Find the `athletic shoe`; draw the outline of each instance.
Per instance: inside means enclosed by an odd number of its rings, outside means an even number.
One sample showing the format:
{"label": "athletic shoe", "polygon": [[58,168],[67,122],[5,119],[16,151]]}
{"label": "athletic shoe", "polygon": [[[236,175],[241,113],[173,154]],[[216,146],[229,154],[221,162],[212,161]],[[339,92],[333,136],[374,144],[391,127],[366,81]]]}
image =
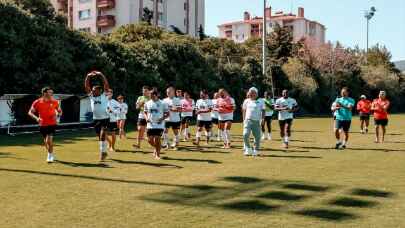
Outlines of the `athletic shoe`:
{"label": "athletic shoe", "polygon": [[271,134],[268,133],[267,136],[267,140],[272,140]]}
{"label": "athletic shoe", "polygon": [[288,142],[284,142],[283,145],[284,148],[287,149],[288,149],[289,145],[288,146]]}
{"label": "athletic shoe", "polygon": [[252,151],[251,148],[246,148],[244,151],[244,155],[247,156],[251,155]]}
{"label": "athletic shoe", "polygon": [[346,145],[342,145],[341,148],[342,149],[346,149]]}
{"label": "athletic shoe", "polygon": [[263,133],[262,132],[261,141],[264,141],[265,139],[265,134]]}
{"label": "athletic shoe", "polygon": [[362,130],[359,132],[362,134],[366,133]]}
{"label": "athletic shoe", "polygon": [[335,146],[335,149],[340,149],[340,148],[342,144],[341,142],[337,142]]}
{"label": "athletic shoe", "polygon": [[53,161],[52,157],[52,153],[48,153],[47,157],[47,161],[46,159],[47,163],[52,163]]}
{"label": "athletic shoe", "polygon": [[365,132],[368,133],[368,128],[366,128]]}
{"label": "athletic shoe", "polygon": [[252,155],[255,156],[259,156],[260,154],[258,150],[254,149],[253,148],[253,152]]}
{"label": "athletic shoe", "polygon": [[106,152],[102,152],[104,153],[101,153],[101,156],[100,161],[102,162],[106,160],[104,159],[106,159],[108,154]]}

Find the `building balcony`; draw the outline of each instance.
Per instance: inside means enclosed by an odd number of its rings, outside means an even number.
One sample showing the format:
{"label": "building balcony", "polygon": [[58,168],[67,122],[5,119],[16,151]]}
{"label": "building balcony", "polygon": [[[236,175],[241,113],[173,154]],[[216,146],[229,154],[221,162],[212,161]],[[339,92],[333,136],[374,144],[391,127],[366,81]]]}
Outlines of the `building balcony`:
{"label": "building balcony", "polygon": [[97,26],[100,27],[114,27],[116,23],[115,16],[111,15],[105,15],[103,16],[98,16],[97,19]]}
{"label": "building balcony", "polygon": [[115,7],[115,0],[97,0],[97,8],[102,9],[111,9]]}

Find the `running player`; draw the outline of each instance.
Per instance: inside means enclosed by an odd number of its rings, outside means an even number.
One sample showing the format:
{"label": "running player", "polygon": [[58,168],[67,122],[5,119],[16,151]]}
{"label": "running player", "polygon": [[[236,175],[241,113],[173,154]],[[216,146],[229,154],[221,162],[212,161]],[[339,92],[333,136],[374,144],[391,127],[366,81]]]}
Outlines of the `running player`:
{"label": "running player", "polygon": [[230,131],[232,126],[233,116],[235,108],[235,100],[231,97],[230,96],[225,89],[220,89],[218,93],[219,95],[219,99],[218,97],[217,102],[219,117],[219,127],[222,132],[222,136],[224,143],[224,144],[223,148],[227,149],[231,148],[231,135]]}
{"label": "running player", "polygon": [[[245,100],[242,107],[243,119],[243,136],[245,148],[244,155],[246,156],[251,155],[255,156],[259,155],[261,135],[261,126],[260,122],[265,116],[265,111],[264,103],[260,100],[258,100],[258,91],[255,87],[251,87],[248,92],[248,99]],[[250,134],[253,133],[255,145],[253,151],[250,145]]]}
{"label": "running player", "polygon": [[136,104],[136,109],[140,110],[139,111],[137,125],[138,129],[138,133],[137,144],[132,145],[136,148],[140,148],[141,147],[141,143],[144,138],[144,135],[147,123],[144,114],[144,106],[146,103],[146,102],[150,100],[150,88],[147,86],[143,86],[142,89],[142,96],[138,97]]}
{"label": "running player", "polygon": [[291,137],[291,128],[293,121],[294,116],[294,112],[298,111],[298,104],[295,99],[289,97],[289,95],[288,90],[283,90],[282,93],[282,97],[276,100],[275,109],[278,113],[278,117],[280,128],[280,135],[283,141],[283,147],[288,150],[289,144],[289,137]]}
{"label": "running player", "polygon": [[360,133],[363,134],[368,133],[369,122],[370,118],[371,110],[371,101],[367,99],[368,98],[364,95],[361,95],[360,100],[357,104],[357,111],[359,112],[360,122],[361,122],[360,129],[361,127]]}
{"label": "running player", "polygon": [[[335,146],[335,149],[344,149],[346,148],[349,137],[349,132],[351,124],[352,116],[352,110],[355,104],[355,100],[350,97],[349,96],[349,90],[347,87],[343,87],[341,91],[341,97],[336,99],[335,101],[335,105],[332,110],[333,111],[335,112],[336,116],[336,121],[335,136],[337,140],[337,142]],[[342,132],[344,136],[342,141]]]}
{"label": "running player", "polygon": [[191,134],[189,130],[189,125],[192,120],[193,114],[193,112],[195,108],[195,103],[193,99],[191,99],[189,92],[185,92],[183,93],[184,97],[181,101],[181,132],[183,136],[183,140],[186,141],[190,140]]}
{"label": "running player", "polygon": [[[118,121],[120,113],[121,106],[119,102],[114,99],[113,98],[113,91],[114,90],[110,89],[106,91],[106,95],[108,99],[107,113],[109,114],[109,121],[107,129],[108,133],[106,137],[107,140],[109,145],[109,152],[115,152],[116,136],[117,131],[118,133]],[[111,140],[110,138],[109,136],[111,136]]]}
{"label": "running player", "polygon": [[[388,126],[388,110],[390,106],[390,102],[386,97],[386,92],[384,91],[380,91],[379,96],[379,98],[375,99],[372,104],[372,109],[374,112],[375,127],[376,131],[375,136],[375,142],[378,143],[383,143],[385,139],[386,129],[387,124]],[[380,135],[380,126],[382,131],[382,135]]]}
{"label": "running player", "polygon": [[179,98],[175,97],[175,90],[172,86],[166,89],[167,97],[162,101],[168,106],[170,115],[166,118],[165,123],[165,130],[163,134],[163,147],[168,148],[169,146],[169,141],[168,136],[169,130],[171,127],[174,135],[174,139],[173,142],[171,146],[172,148],[177,149],[177,148],[179,141],[179,131],[181,123],[180,113],[181,111],[181,103]]}
{"label": "running player", "polygon": [[206,90],[202,90],[200,93],[200,98],[197,102],[196,105],[197,125],[196,140],[194,144],[198,146],[199,146],[200,141],[201,137],[201,133],[205,128],[206,143],[209,144],[210,139],[211,135],[212,123],[212,118],[211,114],[213,107],[212,101],[209,98],[208,92]]}
{"label": "running player", "polygon": [[41,90],[42,97],[34,101],[28,113],[28,115],[34,119],[39,125],[39,130],[43,137],[45,147],[47,151],[47,162],[50,163],[54,161],[55,159],[53,148],[53,136],[55,132],[57,124],[57,118],[62,115],[62,111],[60,108],[58,101],[53,98],[53,91],[50,87],[46,87]]}
{"label": "running player", "polygon": [[161,137],[165,127],[165,123],[164,121],[169,115],[169,110],[166,104],[159,99],[159,95],[157,90],[152,90],[150,94],[151,98],[145,105],[144,110],[144,118],[147,122],[147,131],[148,141],[151,146],[155,148],[154,151],[154,155],[155,159],[160,159],[161,143]]}
{"label": "running player", "polygon": [[[270,96],[270,93],[266,91],[265,93],[264,91],[264,97],[261,99],[264,105],[265,111],[265,115],[262,121],[261,126],[262,134],[262,138],[260,139],[265,140],[263,139],[267,138],[267,140],[271,140],[272,138],[271,133],[272,129],[271,127],[273,114],[274,112],[274,98],[273,100]],[[265,132],[265,127],[267,127],[267,137],[266,138]]]}
{"label": "running player", "polygon": [[219,115],[218,110],[217,99],[219,98],[219,94],[218,93],[214,93],[212,101],[213,106],[211,114],[212,119],[212,123],[216,125],[217,127],[217,133],[215,137],[217,138],[217,141],[221,141],[222,132],[220,128],[219,127],[219,119],[218,121]]}
{"label": "running player", "polygon": [[124,97],[123,95],[119,95],[117,98],[118,101],[120,105],[120,112],[118,118],[118,124],[120,140],[121,139],[126,137],[125,128],[125,123],[127,118],[126,116],[128,112],[128,106],[124,101]]}
{"label": "running player", "polygon": [[[108,91],[110,88],[108,81],[102,73],[98,71],[92,71],[86,76],[85,83],[85,91],[89,96],[91,103],[91,107],[93,114],[94,128],[96,132],[99,142],[100,157],[100,161],[104,161],[107,156],[107,149],[106,132],[109,122],[109,115],[107,112],[108,103],[108,99],[106,95],[103,91]],[[100,86],[91,86],[91,79],[95,78],[100,76],[103,81],[103,88]]]}

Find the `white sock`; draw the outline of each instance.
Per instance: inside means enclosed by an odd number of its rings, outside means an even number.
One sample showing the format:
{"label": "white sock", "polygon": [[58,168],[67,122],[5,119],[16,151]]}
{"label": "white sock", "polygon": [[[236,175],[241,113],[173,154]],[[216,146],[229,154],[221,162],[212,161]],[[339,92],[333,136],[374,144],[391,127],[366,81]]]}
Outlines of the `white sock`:
{"label": "white sock", "polygon": [[223,136],[223,132],[219,129],[217,131],[217,137],[220,138]]}
{"label": "white sock", "polygon": [[178,143],[180,138],[179,134],[175,135],[175,143]]}
{"label": "white sock", "polygon": [[344,139],[342,144],[344,147],[347,143]]}
{"label": "white sock", "polygon": [[212,134],[210,130],[208,133],[207,131],[207,137],[211,137]]}
{"label": "white sock", "polygon": [[100,153],[103,153],[104,151],[104,142],[103,141],[99,141],[99,149]]}
{"label": "white sock", "polygon": [[163,133],[163,144],[166,145],[168,144],[168,137],[167,133]]}
{"label": "white sock", "polygon": [[221,131],[222,138],[225,144],[226,142],[227,144],[227,136],[225,130]]}
{"label": "white sock", "polygon": [[284,142],[287,143],[289,142],[289,137],[287,136],[284,137]]}
{"label": "white sock", "polygon": [[228,143],[232,142],[231,141],[231,135],[229,130],[227,130],[225,131],[226,137],[227,144]]}
{"label": "white sock", "polygon": [[104,153],[107,152],[108,144],[108,143],[109,142],[105,141],[102,143],[104,144],[103,147],[103,151]]}
{"label": "white sock", "polygon": [[201,136],[201,132],[197,131],[196,136],[196,138],[200,138]]}

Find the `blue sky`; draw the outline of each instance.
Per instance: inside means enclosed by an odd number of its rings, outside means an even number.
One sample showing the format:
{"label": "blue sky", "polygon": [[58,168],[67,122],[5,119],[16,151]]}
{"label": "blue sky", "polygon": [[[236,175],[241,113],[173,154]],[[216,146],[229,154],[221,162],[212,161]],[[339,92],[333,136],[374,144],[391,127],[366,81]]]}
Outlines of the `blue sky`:
{"label": "blue sky", "polygon": [[[294,14],[299,6],[305,7],[305,16],[309,19],[319,21],[327,27],[326,35],[326,39],[333,42],[339,41],[346,46],[353,46],[358,45],[364,49],[366,45],[366,20],[364,17],[364,11],[372,6],[377,7],[377,12],[370,25],[370,46],[377,43],[385,45],[392,53],[394,61],[399,60],[405,60],[405,0],[268,0],[274,11],[282,10],[285,12],[290,12],[292,7]],[[262,15],[263,0],[206,0],[206,33],[212,36],[217,36],[218,32],[217,25],[226,22],[242,19],[244,11],[248,11],[255,15]]]}

